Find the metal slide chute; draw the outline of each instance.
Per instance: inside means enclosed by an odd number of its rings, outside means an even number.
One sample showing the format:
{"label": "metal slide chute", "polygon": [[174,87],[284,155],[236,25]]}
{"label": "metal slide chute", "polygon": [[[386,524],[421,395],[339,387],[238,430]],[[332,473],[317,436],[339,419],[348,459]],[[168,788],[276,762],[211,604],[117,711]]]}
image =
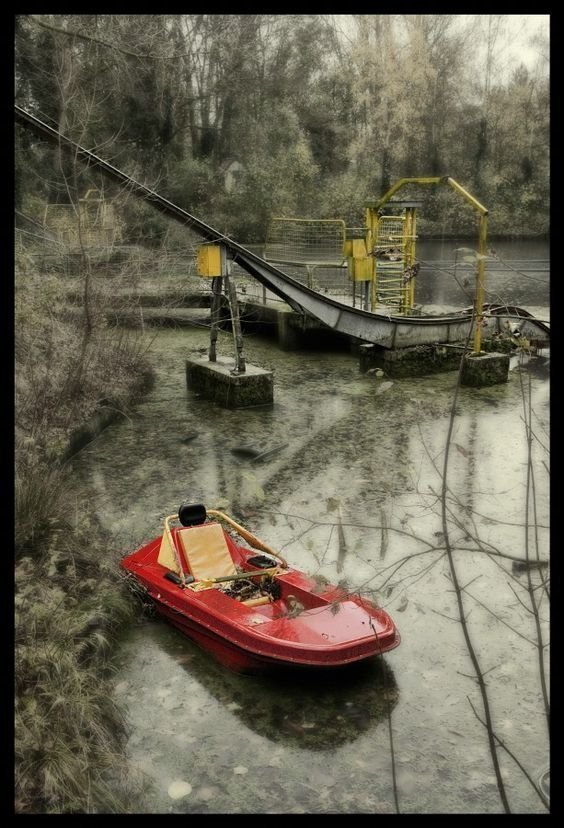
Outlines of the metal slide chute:
{"label": "metal slide chute", "polygon": [[[348,306],[325,295],[320,294],[297,281],[272,264],[205,223],[62,134],[16,104],[15,115],[17,122],[57,145],[65,148],[89,165],[95,167],[115,181],[127,186],[128,191],[152,204],[156,209],[192,230],[205,240],[223,245],[232,259],[247,272],[296,311],[313,317],[337,332],[387,348],[407,347],[411,345],[459,342],[465,340],[472,327],[474,314],[470,311],[427,317],[409,317],[377,313]],[[528,319],[529,327],[534,327],[538,338],[548,343],[549,330],[545,324]],[[494,320],[485,316],[482,332],[499,331],[503,315],[499,314]],[[383,204],[403,184],[424,179],[402,179],[378,202]],[[456,189],[463,190],[451,179],[445,180]],[[439,183],[444,179],[424,180]]]}

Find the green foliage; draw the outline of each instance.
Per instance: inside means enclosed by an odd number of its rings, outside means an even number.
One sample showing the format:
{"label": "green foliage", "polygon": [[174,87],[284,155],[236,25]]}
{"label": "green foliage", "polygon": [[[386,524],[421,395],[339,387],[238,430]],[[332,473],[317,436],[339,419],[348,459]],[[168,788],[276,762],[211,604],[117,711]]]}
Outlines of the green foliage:
{"label": "green foliage", "polygon": [[168,223],[165,217],[145,202],[135,198],[129,198],[124,201],[120,211],[120,217],[123,223],[123,238],[125,243],[133,244],[138,243],[154,247],[160,246],[167,235]]}
{"label": "green foliage", "polygon": [[347,227],[364,227],[364,215],[365,203],[372,194],[369,190],[369,185],[365,176],[360,172],[351,170],[334,177],[329,177],[321,182],[316,216],[323,218],[336,218],[343,219]]}
{"label": "green foliage", "polygon": [[192,213],[197,209],[206,213],[211,209],[215,197],[219,188],[223,187],[223,181],[209,159],[202,159],[186,157],[181,160],[172,162],[169,169],[168,181],[164,195],[175,204]]}
{"label": "green foliage", "polygon": [[[503,72],[503,27],[469,16],[465,22],[456,15],[353,15],[343,36],[326,15],[208,15],[19,15],[16,28],[17,100],[85,145],[101,148],[99,153],[194,214],[245,242],[261,241],[270,218],[276,214],[342,217],[355,223],[365,194],[375,197],[400,177],[449,174],[479,198],[490,211],[490,233],[516,235],[546,233],[549,225],[549,90],[543,37],[537,38],[538,66]],[[52,200],[68,199],[69,166],[19,128],[15,162],[17,199],[20,210],[31,193],[49,192]],[[163,225],[155,211],[127,206],[127,237],[162,243]],[[239,187],[226,194],[222,171],[229,160],[239,160],[244,169]],[[468,222],[464,206],[453,204],[449,232],[464,233]],[[441,232],[441,220],[436,210],[425,218],[429,232]],[[52,173],[60,164],[68,180],[55,180]],[[484,53],[474,49],[477,35],[484,41]],[[86,185],[87,175],[78,171],[79,186]]]}
{"label": "green foliage", "polygon": [[230,230],[237,238],[244,239],[248,243],[261,243],[266,237],[266,230],[273,216],[308,216],[317,209],[316,200],[318,169],[313,160],[311,150],[296,115],[290,108],[280,107],[271,122],[257,125],[248,147],[241,184],[230,200],[231,214]]}

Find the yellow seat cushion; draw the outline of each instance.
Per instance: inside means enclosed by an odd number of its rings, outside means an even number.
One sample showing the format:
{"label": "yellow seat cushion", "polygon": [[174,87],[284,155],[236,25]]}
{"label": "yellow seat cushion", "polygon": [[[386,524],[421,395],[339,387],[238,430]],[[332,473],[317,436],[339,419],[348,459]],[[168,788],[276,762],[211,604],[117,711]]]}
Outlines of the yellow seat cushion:
{"label": "yellow seat cushion", "polygon": [[180,556],[175,553],[175,549],[171,544],[169,537],[169,532],[165,531],[162,536],[158,558],[158,563],[170,570],[177,572],[178,574],[182,574],[179,565]]}
{"label": "yellow seat cushion", "polygon": [[218,524],[204,524],[204,525],[181,529],[178,533],[183,551],[191,573],[197,581],[211,578],[216,578],[236,574],[237,571],[227,545],[222,527]]}

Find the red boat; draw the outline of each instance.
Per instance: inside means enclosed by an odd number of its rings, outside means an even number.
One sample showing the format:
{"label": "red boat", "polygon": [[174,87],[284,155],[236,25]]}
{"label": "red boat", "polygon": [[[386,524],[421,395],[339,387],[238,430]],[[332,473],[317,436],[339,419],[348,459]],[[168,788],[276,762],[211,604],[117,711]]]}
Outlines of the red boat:
{"label": "red boat", "polygon": [[375,604],[321,578],[312,577],[290,566],[284,558],[227,515],[199,504],[182,503],[178,514],[165,518],[163,534],[122,559],[120,565],[151,600],[160,614],[223,664],[238,672],[260,672],[291,668],[338,668],[382,654],[400,645],[400,636],[390,616]]}

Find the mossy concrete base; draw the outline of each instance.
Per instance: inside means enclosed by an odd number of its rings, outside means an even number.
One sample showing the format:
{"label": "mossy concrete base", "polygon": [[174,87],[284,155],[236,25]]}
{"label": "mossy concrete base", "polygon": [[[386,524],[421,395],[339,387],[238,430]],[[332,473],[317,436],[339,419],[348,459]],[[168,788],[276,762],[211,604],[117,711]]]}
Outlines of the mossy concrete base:
{"label": "mossy concrete base", "polygon": [[510,358],[508,354],[489,352],[491,353],[470,354],[464,355],[461,378],[461,384],[465,386],[478,387],[484,387],[503,383],[508,381],[510,362]]}
{"label": "mossy concrete base", "polygon": [[273,372],[247,363],[245,373],[234,373],[235,359],[218,356],[216,362],[210,362],[208,356],[199,354],[186,359],[186,376],[187,386],[195,393],[202,397],[212,400],[222,407],[233,409],[269,405],[273,405]]}
{"label": "mossy concrete base", "polygon": [[283,309],[278,311],[276,315],[277,323],[277,333],[279,346],[286,351],[292,351],[300,348],[302,343],[303,331],[295,322],[301,323],[302,319],[294,311]]}
{"label": "mossy concrete base", "polygon": [[[247,299],[240,302],[241,324],[243,331],[247,330],[254,335],[260,333],[276,337],[279,347],[285,351],[320,349],[348,348],[353,338],[328,326],[314,318],[295,311],[289,307],[281,306],[279,301],[265,304]],[[229,321],[226,316],[222,320],[222,324],[229,328]]]}
{"label": "mossy concrete base", "polygon": [[391,350],[369,344],[362,344],[359,349],[359,369],[364,373],[374,367],[381,368],[387,376],[397,378],[427,375],[445,371],[451,371],[459,369],[463,349],[445,345],[419,345]]}

